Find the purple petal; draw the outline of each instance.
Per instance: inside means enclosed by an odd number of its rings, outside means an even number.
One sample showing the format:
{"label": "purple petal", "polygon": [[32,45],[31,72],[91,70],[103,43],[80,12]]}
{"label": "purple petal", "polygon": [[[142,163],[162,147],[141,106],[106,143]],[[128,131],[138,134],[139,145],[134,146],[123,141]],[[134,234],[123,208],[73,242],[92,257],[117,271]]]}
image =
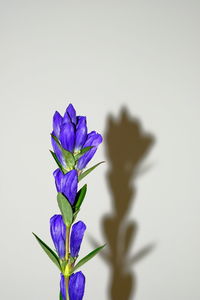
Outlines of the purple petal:
{"label": "purple petal", "polygon": [[60,290],[62,297],[63,300],[66,300],[66,284],[64,275],[61,273],[60,276],[61,274],[60,283]]}
{"label": "purple petal", "polygon": [[66,235],[66,227],[63,221],[62,215],[54,215],[50,220],[50,230],[51,236],[55,246],[57,252],[60,258],[64,258],[65,256],[66,251],[65,247]]}
{"label": "purple petal", "polygon": [[69,294],[70,300],[82,300],[84,294],[85,286],[85,277],[81,271],[71,275],[69,281]]}
{"label": "purple petal", "polygon": [[83,147],[94,146],[92,149],[87,152],[81,157],[79,158],[77,166],[79,170],[80,170],[84,169],[90,160],[91,160],[95,153],[99,144],[102,142],[102,136],[94,131],[90,132],[92,133],[89,133],[86,141]]}
{"label": "purple petal", "polygon": [[66,123],[61,126],[60,135],[60,141],[63,148],[71,152],[75,151],[74,150],[75,138],[75,127],[73,123],[69,122],[70,123]]}
{"label": "purple petal", "polygon": [[72,230],[70,238],[70,253],[72,257],[77,257],[79,252],[83,237],[84,233],[86,229],[86,225],[81,221],[79,221],[72,226]]}
{"label": "purple petal", "polygon": [[76,170],[72,170],[65,174],[64,175],[60,169],[56,169],[53,174],[55,178],[56,187],[58,192],[63,193],[72,205],[74,204],[75,199],[77,191],[78,185],[78,175]]}
{"label": "purple petal", "polygon": [[87,135],[87,130],[86,117],[82,116],[78,116],[77,119],[76,134],[75,147],[75,151],[80,150],[86,141]]}
{"label": "purple petal", "polygon": [[[58,146],[56,142],[53,137],[51,137],[51,141],[53,149],[58,159],[62,166],[66,167],[66,163],[65,161],[61,150]],[[52,133],[54,135],[55,135],[53,131]]]}
{"label": "purple petal", "polygon": [[66,110],[65,114],[63,118],[63,125],[64,123],[73,122],[71,123],[76,124],[76,113],[75,109],[72,104],[69,104]]}
{"label": "purple petal", "polygon": [[53,117],[53,127],[54,135],[58,138],[59,138],[60,132],[60,128],[62,124],[63,119],[59,112],[56,111]]}

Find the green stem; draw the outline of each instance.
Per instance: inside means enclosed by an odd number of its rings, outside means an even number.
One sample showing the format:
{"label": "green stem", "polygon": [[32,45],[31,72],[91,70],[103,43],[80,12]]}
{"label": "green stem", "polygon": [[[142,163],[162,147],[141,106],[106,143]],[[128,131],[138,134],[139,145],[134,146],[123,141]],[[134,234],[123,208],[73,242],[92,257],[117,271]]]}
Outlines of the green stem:
{"label": "green stem", "polygon": [[[71,226],[67,227],[66,228],[66,254],[65,258],[67,262],[67,264],[69,264],[68,259],[69,261],[69,254],[70,244],[69,246],[70,240],[70,234]],[[66,286],[66,300],[70,300],[69,295],[68,289],[69,283],[69,277],[67,277],[65,278]]]}
{"label": "green stem", "polygon": [[70,300],[69,295],[68,289],[69,281],[69,277],[67,277],[65,278],[66,284],[66,300]]}

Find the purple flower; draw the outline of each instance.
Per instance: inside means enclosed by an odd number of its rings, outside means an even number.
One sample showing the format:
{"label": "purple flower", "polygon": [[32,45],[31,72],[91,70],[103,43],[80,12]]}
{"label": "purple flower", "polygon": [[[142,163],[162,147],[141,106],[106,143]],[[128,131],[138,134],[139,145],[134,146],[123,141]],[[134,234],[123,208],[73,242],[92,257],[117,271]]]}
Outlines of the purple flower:
{"label": "purple flower", "polygon": [[87,152],[82,156],[80,157],[78,161],[77,168],[80,170],[84,169],[88,163],[92,158],[97,150],[98,145],[102,142],[102,136],[94,131],[93,131],[87,135],[87,139],[83,147],[84,148],[89,146],[93,146],[93,148]]}
{"label": "purple flower", "polygon": [[[93,146],[93,148],[87,152],[81,157],[78,159],[77,168],[81,170],[86,167],[89,161],[91,160],[95,153],[99,144],[102,142],[102,136],[94,131],[93,131],[88,134],[87,129],[87,122],[85,116],[76,116],[76,112],[72,104],[69,104],[63,118],[57,110],[53,117],[53,130],[52,134],[57,137],[61,144],[64,149],[69,151],[75,154],[79,153],[81,149],[89,146]],[[66,167],[66,163],[62,154],[61,150],[58,146],[55,140],[52,137],[52,145],[55,153],[58,159],[63,166]]]}
{"label": "purple flower", "polygon": [[84,294],[85,286],[85,277],[81,271],[71,275],[69,281],[69,294],[70,300],[82,300]]}
{"label": "purple flower", "polygon": [[79,221],[72,226],[72,230],[70,238],[70,253],[72,257],[77,257],[79,252],[83,237],[84,233],[86,229],[86,225],[81,221]]}
{"label": "purple flower", "polygon": [[51,236],[55,246],[57,252],[60,258],[64,258],[65,256],[66,251],[65,247],[66,235],[66,226],[63,221],[62,215],[54,215],[50,220],[50,228]]}
{"label": "purple flower", "polygon": [[54,175],[57,191],[63,194],[68,200],[71,204],[72,205],[74,204],[78,186],[78,175],[76,170],[72,170],[65,174],[59,169],[58,169],[54,171],[53,175]]}
{"label": "purple flower", "polygon": [[65,278],[63,274],[61,274],[60,283],[60,290],[62,297],[63,300],[66,300],[66,285]]}

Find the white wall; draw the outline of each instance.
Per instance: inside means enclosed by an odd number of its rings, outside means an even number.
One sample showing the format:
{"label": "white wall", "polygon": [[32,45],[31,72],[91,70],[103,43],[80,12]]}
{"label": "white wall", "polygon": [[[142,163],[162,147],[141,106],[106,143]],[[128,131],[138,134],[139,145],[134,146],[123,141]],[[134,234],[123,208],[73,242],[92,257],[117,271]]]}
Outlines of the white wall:
{"label": "white wall", "polygon": [[[51,119],[55,110],[62,112],[71,100],[79,114],[87,115],[89,127],[106,135],[108,128],[107,117],[111,115],[118,120],[122,106],[128,110],[130,118],[128,123],[137,125],[135,118],[141,123],[140,131],[153,135],[155,142],[146,158],[140,161],[144,168],[150,166],[146,173],[131,179],[131,186],[135,185],[134,205],[130,205],[126,222],[136,221],[138,228],[129,256],[137,255],[143,247],[155,245],[141,260],[130,267],[136,278],[135,293],[128,299],[124,297],[116,300],[200,300],[199,282],[200,274],[200,265],[199,254],[200,249],[199,232],[200,220],[199,216],[200,204],[199,174],[200,164],[200,145],[199,130],[200,126],[199,77],[200,62],[199,58],[200,48],[199,16],[200,2],[196,0],[142,1],[51,1],[9,0],[0,2],[1,42],[0,74],[1,86],[0,92],[1,102],[0,118],[1,128],[0,228],[1,244],[0,267],[0,299],[36,300],[41,299],[58,299],[58,285],[59,275],[54,267],[45,256],[31,235],[32,231],[36,232],[45,240],[51,243],[49,235],[49,219],[57,210],[55,189],[52,174],[55,166],[48,151],[50,144]],[[107,164],[102,166],[86,179],[89,185],[88,197],[80,216],[87,224],[87,235],[82,248],[81,255],[85,255],[93,247],[89,238],[91,235],[102,244],[107,240],[101,230],[103,217],[113,214],[112,197],[106,175],[110,168],[109,159],[106,155],[106,142],[103,143],[93,162],[107,159]],[[110,278],[109,267],[99,256],[82,269],[87,279],[85,299],[114,300],[109,297],[107,289]],[[119,135],[119,145],[123,148],[123,137]],[[130,135],[130,146],[135,142]]]}

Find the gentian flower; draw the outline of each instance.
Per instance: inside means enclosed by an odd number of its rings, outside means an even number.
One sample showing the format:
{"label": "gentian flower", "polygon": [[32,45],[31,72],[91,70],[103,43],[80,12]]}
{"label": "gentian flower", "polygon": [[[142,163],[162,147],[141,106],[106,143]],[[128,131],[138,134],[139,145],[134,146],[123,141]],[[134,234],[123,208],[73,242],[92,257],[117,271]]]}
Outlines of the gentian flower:
{"label": "gentian flower", "polygon": [[69,294],[70,300],[82,300],[84,294],[85,286],[85,277],[81,271],[80,272],[76,272],[76,273],[71,275],[69,279]]}
{"label": "gentian flower", "polygon": [[71,204],[72,205],[74,204],[76,196],[78,185],[78,175],[76,170],[72,170],[65,174],[59,169],[58,169],[54,171],[53,175],[54,175],[57,191],[63,194],[68,200]]}
{"label": "gentian flower", "polygon": [[73,225],[72,228],[70,239],[70,253],[72,257],[77,257],[79,252],[83,237],[84,233],[86,229],[86,225],[81,221],[79,221]]}
{"label": "gentian flower", "polygon": [[60,284],[60,290],[62,297],[63,300],[66,300],[66,284],[64,275],[61,273]]}
{"label": "gentian flower", "polygon": [[65,245],[66,237],[66,226],[63,221],[62,215],[54,215],[50,220],[50,228],[51,236],[55,246],[56,250],[58,254],[61,259],[65,257],[66,249]]}
{"label": "gentian flower", "polygon": [[[102,136],[94,131],[87,133],[87,124],[85,116],[76,116],[76,112],[72,104],[69,104],[63,117],[56,111],[53,117],[53,130],[52,135],[56,137],[59,141],[62,147],[66,150],[74,154],[79,154],[82,149],[86,147],[92,146],[94,147],[81,156],[78,160],[76,168],[80,170],[84,169],[90,160],[91,160],[95,153],[99,144],[102,142]],[[55,153],[62,166],[66,169],[66,164],[61,150],[52,136],[52,145]]]}

